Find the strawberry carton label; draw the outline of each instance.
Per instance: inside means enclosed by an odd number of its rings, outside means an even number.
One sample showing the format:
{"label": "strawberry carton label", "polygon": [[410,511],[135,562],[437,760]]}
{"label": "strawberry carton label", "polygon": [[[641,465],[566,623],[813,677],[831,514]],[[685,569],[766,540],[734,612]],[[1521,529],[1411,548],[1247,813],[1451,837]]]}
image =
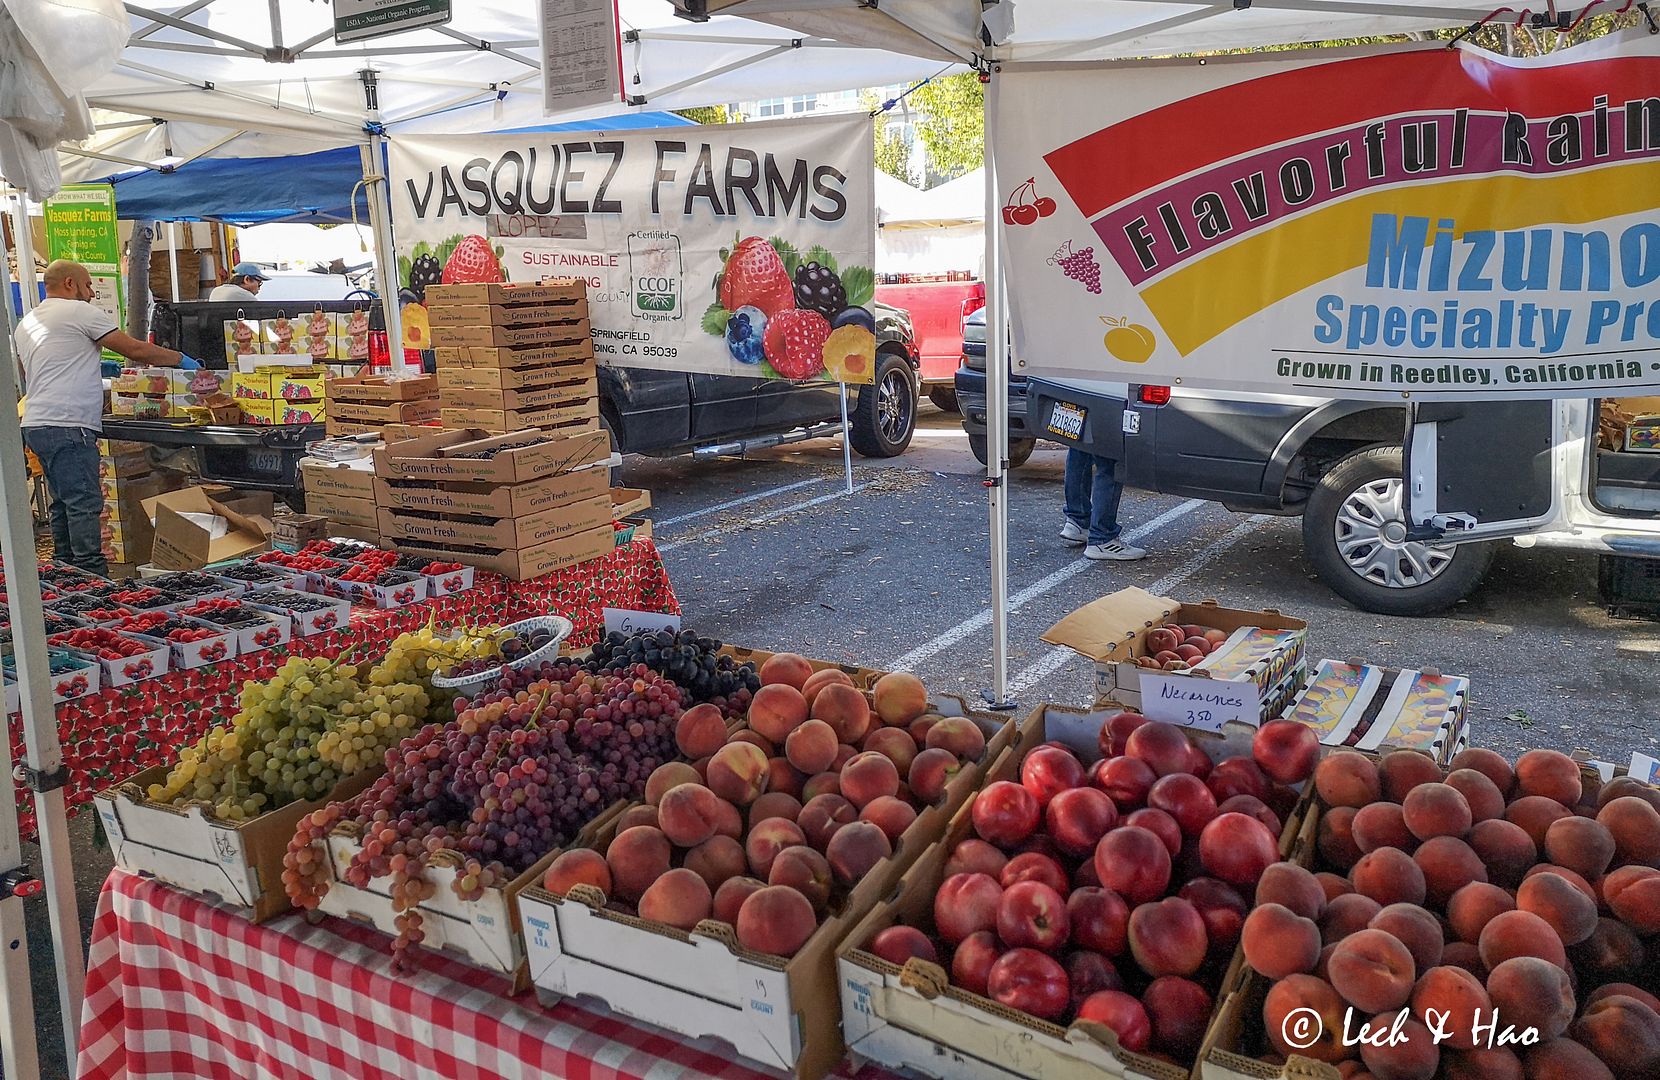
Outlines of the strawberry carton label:
{"label": "strawberry carton label", "polygon": [[435,574],[431,573],[424,575],[427,581],[429,597],[438,598],[473,589],[475,572],[474,567],[456,565],[453,570]]}
{"label": "strawberry carton label", "polygon": [[171,651],[167,643],[140,635],[124,634],[119,636],[129,642],[145,646],[141,651],[130,651],[122,655],[110,655],[108,650],[91,651],[77,646],[70,647],[88,659],[95,659],[102,673],[102,684],[109,688],[118,688],[158,677],[170,671]]}
{"label": "strawberry carton label", "polygon": [[425,575],[392,571],[371,572],[364,568],[366,574],[373,573],[373,579],[360,581],[336,579],[329,580],[329,595],[345,597],[352,602],[388,610],[406,606],[426,599],[429,594],[429,580]]}
{"label": "strawberry carton label", "polygon": [[247,594],[244,600],[246,604],[274,614],[284,615],[291,619],[294,631],[301,637],[308,637],[346,627],[350,622],[351,601],[344,599],[327,596],[319,592],[298,592],[280,589],[266,589]]}
{"label": "strawberry carton label", "polygon": [[200,622],[199,626],[208,631],[208,635],[188,640],[170,640],[173,667],[180,670],[188,670],[203,667],[233,659],[238,655],[238,632],[213,627]]}

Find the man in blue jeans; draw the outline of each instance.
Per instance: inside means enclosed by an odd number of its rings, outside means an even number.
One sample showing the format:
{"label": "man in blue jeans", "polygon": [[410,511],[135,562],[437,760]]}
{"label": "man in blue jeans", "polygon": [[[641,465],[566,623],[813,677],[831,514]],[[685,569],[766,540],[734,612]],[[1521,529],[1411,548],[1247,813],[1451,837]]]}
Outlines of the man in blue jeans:
{"label": "man in blue jeans", "polygon": [[1092,560],[1132,561],[1144,558],[1147,551],[1125,543],[1119,539],[1122,530],[1117,517],[1123,488],[1114,476],[1114,461],[1073,448],[1068,450],[1064,480],[1066,522],[1060,535],[1068,543],[1085,545],[1084,556]]}
{"label": "man in blue jeans", "polygon": [[46,298],[20,320],[13,336],[27,391],[21,425],[25,442],[41,462],[51,500],[50,511],[56,560],[102,576],[108,571],[102,548],[103,499],[98,468],[104,393],[100,370],[100,350],[105,347],[139,364],[196,369],[197,362],[181,353],[133,338],[120,330],[110,316],[92,303],[95,295],[89,271],[80,264],[61,259],[48,266],[45,275]]}

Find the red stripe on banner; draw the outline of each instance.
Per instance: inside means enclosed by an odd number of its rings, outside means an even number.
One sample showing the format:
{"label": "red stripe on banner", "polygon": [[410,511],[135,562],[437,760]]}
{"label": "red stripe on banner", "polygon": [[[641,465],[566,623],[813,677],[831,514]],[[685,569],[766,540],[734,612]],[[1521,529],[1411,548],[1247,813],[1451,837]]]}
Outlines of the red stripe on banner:
{"label": "red stripe on banner", "polygon": [[1548,67],[1514,67],[1488,60],[1471,51],[1441,48],[1344,59],[1282,72],[1205,92],[1127,119],[1050,152],[1044,159],[1086,218],[1180,176],[1250,152],[1318,132],[1348,127],[1389,115],[1464,108],[1483,111],[1515,111],[1534,118],[1591,111],[1596,96],[1608,96],[1610,109],[1619,109],[1627,99],[1653,96],[1660,85],[1660,57],[1625,57]]}

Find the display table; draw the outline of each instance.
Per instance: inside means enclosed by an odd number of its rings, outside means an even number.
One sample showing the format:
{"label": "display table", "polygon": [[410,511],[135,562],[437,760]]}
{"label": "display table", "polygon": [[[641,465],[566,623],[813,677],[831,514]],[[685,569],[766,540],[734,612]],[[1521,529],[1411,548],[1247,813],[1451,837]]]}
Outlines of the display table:
{"label": "display table", "polygon": [[565,1004],[543,1009],[528,992],[510,1000],[505,978],[424,953],[415,972],[394,973],[385,936],[332,918],[315,927],[295,913],[255,927],[233,911],[117,868],[100,895],[91,937],[77,1074],[82,1080],[203,1077],[387,1080],[542,1077],[759,1080],[769,1075],[733,1064],[714,1045],[702,1046]]}
{"label": "display table", "polygon": [[[354,606],[349,626],[206,667],[169,673],[154,679],[66,702],[57,707],[60,734],[70,775],[66,801],[72,809],[90,801],[94,794],[148,767],[173,761],[179,748],[199,738],[211,724],[225,721],[237,711],[239,693],[244,682],[268,679],[289,656],[326,656],[353,663],[378,661],[391,640],[434,619],[441,625],[466,622],[503,623],[550,612],[564,615],[574,623],[571,643],[586,647],[602,634],[604,607],[675,613],[680,609],[660,556],[650,539],[637,539],[618,547],[612,554],[519,583],[481,571],[472,590],[391,610]],[[13,759],[23,761],[21,717],[13,713],[9,726]],[[33,801],[18,800],[18,814],[26,838],[34,834]]]}

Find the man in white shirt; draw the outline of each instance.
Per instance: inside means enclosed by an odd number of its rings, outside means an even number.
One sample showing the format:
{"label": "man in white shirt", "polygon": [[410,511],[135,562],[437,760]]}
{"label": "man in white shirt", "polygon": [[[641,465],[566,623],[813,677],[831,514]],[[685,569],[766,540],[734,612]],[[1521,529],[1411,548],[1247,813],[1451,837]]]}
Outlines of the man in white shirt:
{"label": "man in white shirt", "polygon": [[228,281],[212,290],[208,298],[211,301],[251,302],[257,300],[257,295],[266,278],[256,264],[244,262],[234,266]]}
{"label": "man in white shirt", "polygon": [[106,348],[140,364],[194,369],[198,362],[178,352],[136,339],[121,331],[110,316],[91,302],[95,296],[89,272],[80,264],[61,259],[49,265],[45,273],[46,298],[20,320],[13,337],[25,381],[26,399],[21,423],[25,442],[41,462],[51,499],[50,512],[56,559],[100,575],[107,573],[101,538],[103,500],[100,482],[98,441],[102,434],[103,394],[100,350]]}

